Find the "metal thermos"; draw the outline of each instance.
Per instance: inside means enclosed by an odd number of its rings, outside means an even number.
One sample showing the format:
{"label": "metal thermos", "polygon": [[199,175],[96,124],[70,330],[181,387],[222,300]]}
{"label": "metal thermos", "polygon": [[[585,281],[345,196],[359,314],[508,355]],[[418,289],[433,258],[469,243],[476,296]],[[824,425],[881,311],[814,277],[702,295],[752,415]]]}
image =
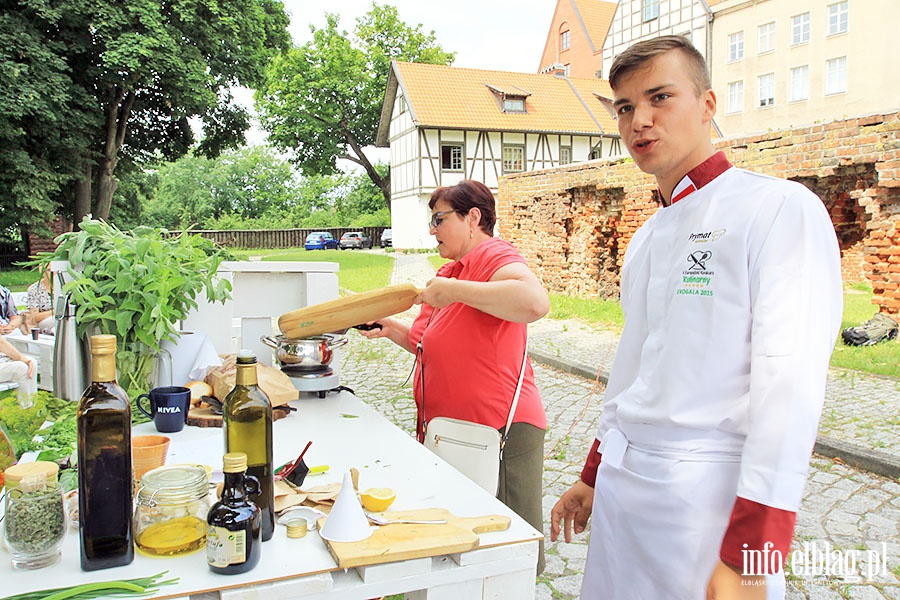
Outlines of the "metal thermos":
{"label": "metal thermos", "polygon": [[58,298],[56,314],[57,319],[53,362],[54,384],[54,395],[59,398],[72,401],[79,401],[89,382],[89,351],[87,339],[77,329],[75,316],[77,307],[71,302],[71,295]]}

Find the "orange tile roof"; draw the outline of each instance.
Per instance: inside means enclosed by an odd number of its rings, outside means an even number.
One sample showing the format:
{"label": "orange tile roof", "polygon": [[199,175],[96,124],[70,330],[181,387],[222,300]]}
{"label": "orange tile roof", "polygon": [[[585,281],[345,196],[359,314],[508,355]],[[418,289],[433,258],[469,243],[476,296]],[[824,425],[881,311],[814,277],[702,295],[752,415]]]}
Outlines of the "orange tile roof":
{"label": "orange tile roof", "polygon": [[571,0],[580,16],[595,52],[601,51],[618,5],[618,2],[610,2],[603,0]]}
{"label": "orange tile roof", "polygon": [[[616,123],[594,94],[612,97],[608,82],[598,79],[568,79],[555,76],[501,71],[469,69],[419,63],[395,62],[391,73],[404,94],[416,125],[420,127],[432,127],[502,131],[517,131],[559,133],[618,135]],[[501,111],[498,97],[491,88],[515,94],[520,90],[526,93],[526,113],[505,113]],[[393,85],[389,81],[385,105],[394,101],[391,92]],[[383,112],[379,138],[385,128],[384,120],[387,115]]]}

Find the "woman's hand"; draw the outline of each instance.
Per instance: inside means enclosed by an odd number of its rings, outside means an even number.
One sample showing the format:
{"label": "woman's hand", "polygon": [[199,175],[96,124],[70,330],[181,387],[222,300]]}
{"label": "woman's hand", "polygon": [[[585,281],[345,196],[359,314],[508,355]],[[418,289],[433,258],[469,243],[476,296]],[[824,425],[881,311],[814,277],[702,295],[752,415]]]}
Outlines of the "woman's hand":
{"label": "woman's hand", "polygon": [[460,282],[455,278],[435,277],[426,283],[426,287],[422,291],[415,299],[415,304],[420,304],[424,303],[439,309],[459,301],[455,294],[456,285]]}
{"label": "woman's hand", "polygon": [[27,377],[32,378],[34,374],[35,366],[34,360],[32,358],[22,355],[22,361],[26,363],[27,367]]}
{"label": "woman's hand", "polygon": [[[397,320],[392,318],[382,318],[376,322],[382,326],[366,330],[358,330],[359,334],[368,339],[387,338],[400,346],[409,352],[414,353],[414,348],[410,345],[409,338],[409,326],[404,324]],[[366,325],[374,325],[376,321],[366,323]]]}
{"label": "woman's hand", "polygon": [[563,494],[554,506],[551,512],[551,541],[557,540],[562,529],[566,543],[571,542],[573,529],[576,534],[582,533],[585,529],[589,518],[592,512],[594,489],[579,479],[568,491]]}

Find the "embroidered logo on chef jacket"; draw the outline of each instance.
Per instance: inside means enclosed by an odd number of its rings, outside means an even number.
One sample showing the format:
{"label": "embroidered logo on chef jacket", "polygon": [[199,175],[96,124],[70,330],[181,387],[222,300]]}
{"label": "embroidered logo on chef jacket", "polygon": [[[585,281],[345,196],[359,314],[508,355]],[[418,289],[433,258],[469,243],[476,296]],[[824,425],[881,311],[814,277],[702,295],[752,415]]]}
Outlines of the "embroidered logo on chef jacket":
{"label": "embroidered logo on chef jacket", "polygon": [[712,231],[693,233],[689,234],[689,241],[695,243],[705,243],[717,241],[719,239],[726,233],[726,229],[720,229]]}
{"label": "embroidered logo on chef jacket", "polygon": [[[686,259],[688,266],[682,273],[682,283],[676,290],[676,295],[704,296],[709,297],[714,295],[711,286],[715,273],[711,265],[714,260],[712,250],[698,250],[688,254]],[[709,232],[710,236],[715,232]]]}

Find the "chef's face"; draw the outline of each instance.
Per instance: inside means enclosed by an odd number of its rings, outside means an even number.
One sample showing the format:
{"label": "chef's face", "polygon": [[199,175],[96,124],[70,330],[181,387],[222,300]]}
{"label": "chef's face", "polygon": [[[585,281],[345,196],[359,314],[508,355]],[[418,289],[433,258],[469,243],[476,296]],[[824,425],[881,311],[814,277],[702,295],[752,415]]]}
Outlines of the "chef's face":
{"label": "chef's face", "polygon": [[471,229],[466,216],[461,215],[454,211],[449,203],[444,200],[438,200],[432,209],[431,214],[430,233],[435,236],[438,243],[438,249],[441,257],[452,260],[459,260],[468,250]]}
{"label": "chef's face", "polygon": [[655,176],[661,191],[668,198],[676,185],[688,172],[708,158],[713,152],[710,136],[710,124],[716,109],[716,97],[711,90],[699,91],[692,78],[689,61],[680,50],[671,50],[654,58],[622,78],[614,91],[614,102],[620,135],[634,161],[642,171]]}

